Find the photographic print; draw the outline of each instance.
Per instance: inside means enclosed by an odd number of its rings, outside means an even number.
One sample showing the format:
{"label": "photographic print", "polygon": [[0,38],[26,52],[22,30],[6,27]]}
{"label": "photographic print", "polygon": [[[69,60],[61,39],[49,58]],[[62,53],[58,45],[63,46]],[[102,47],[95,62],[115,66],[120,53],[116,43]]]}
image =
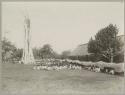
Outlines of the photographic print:
{"label": "photographic print", "polygon": [[110,2],[102,1],[104,2],[70,1],[29,1],[27,2],[23,1],[19,2],[15,1],[12,2],[6,1],[7,2],[1,1],[1,18],[2,40],[1,38],[2,48],[1,81],[1,88],[3,93],[8,94],[31,94],[35,95],[40,94],[52,94],[56,95],[61,94],[98,94],[124,94],[124,1]]}

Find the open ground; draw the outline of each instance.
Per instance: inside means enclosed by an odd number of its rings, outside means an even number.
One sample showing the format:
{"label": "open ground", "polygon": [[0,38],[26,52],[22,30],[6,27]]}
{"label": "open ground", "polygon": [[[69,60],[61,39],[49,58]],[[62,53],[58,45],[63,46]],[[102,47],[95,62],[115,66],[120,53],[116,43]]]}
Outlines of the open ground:
{"label": "open ground", "polygon": [[16,64],[8,63],[4,63],[6,64],[2,64],[2,90],[4,93],[13,94],[36,94],[46,93],[49,94],[57,94],[61,93],[63,94],[70,93],[74,94],[87,93],[87,94],[92,93],[122,93],[124,90],[124,78],[119,76],[105,74],[103,73],[98,73],[85,70],[58,70],[60,71],[52,70],[49,71],[45,70],[33,70],[33,65]]}

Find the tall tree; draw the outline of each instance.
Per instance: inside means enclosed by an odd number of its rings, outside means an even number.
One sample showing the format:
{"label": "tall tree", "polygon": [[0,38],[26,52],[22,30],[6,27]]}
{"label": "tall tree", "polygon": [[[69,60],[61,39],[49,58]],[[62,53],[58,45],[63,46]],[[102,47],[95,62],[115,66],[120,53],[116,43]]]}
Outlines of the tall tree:
{"label": "tall tree", "polygon": [[98,53],[98,49],[100,48],[98,48],[96,40],[93,40],[92,37],[89,41],[88,46],[88,51],[89,53],[93,53],[97,54]]}
{"label": "tall tree", "polygon": [[112,63],[113,61],[114,56],[115,56],[120,49],[121,44],[120,43],[120,42],[117,38],[118,30],[116,26],[117,25],[110,24],[110,25],[100,30],[99,31],[95,36],[95,40],[91,39],[90,39],[88,47],[88,51],[91,53],[97,53],[106,58]]}

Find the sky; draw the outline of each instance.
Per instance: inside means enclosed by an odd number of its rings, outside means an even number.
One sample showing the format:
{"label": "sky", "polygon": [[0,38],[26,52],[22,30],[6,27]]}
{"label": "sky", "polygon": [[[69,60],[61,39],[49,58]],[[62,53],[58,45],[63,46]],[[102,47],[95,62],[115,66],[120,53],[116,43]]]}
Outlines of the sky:
{"label": "sky", "polygon": [[47,2],[43,1],[45,2],[2,2],[2,37],[5,37],[15,45],[15,46],[19,48],[23,48],[24,46],[24,15],[29,15],[30,21],[31,19],[31,42],[32,48],[36,47],[39,48],[43,46],[45,44],[50,44],[53,49],[58,53],[60,53],[65,50],[74,50],[78,45],[88,43],[89,39],[95,35],[100,29],[105,27],[109,25],[111,23],[117,26],[119,30],[119,34],[117,35],[123,35],[124,33],[124,3],[122,2],[55,2]]}

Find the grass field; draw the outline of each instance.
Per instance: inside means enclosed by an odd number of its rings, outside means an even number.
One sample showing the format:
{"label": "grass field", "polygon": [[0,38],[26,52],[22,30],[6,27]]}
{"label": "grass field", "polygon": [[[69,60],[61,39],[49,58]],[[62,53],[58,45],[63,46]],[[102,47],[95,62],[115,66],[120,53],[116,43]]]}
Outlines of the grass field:
{"label": "grass field", "polygon": [[53,71],[37,70],[33,70],[33,65],[14,64],[8,63],[10,64],[4,63],[6,64],[2,64],[2,90],[4,93],[15,94],[36,94],[34,95],[42,93],[50,94],[50,93],[55,95],[60,93],[63,94],[67,93],[74,94],[88,93],[87,95],[90,93],[122,93],[124,90],[124,86],[123,88],[124,82],[124,78],[119,76],[105,74],[103,73],[97,73],[85,70],[67,70]]}

